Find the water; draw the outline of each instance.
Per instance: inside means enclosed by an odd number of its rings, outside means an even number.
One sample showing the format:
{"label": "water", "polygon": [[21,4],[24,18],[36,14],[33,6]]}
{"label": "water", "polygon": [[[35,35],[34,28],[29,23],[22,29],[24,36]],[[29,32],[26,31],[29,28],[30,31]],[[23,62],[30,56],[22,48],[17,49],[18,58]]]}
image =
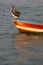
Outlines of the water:
{"label": "water", "polygon": [[43,33],[38,34],[34,33],[36,34],[32,33],[27,34],[19,33],[19,32],[15,26],[13,26],[13,21],[12,23],[13,18],[10,13],[10,8],[14,3],[15,5],[15,9],[20,10],[21,14],[21,16],[20,17],[24,19],[34,19],[39,20],[43,22],[43,0],[21,0],[23,1],[19,0],[1,0],[0,3],[0,65],[43,65]]}

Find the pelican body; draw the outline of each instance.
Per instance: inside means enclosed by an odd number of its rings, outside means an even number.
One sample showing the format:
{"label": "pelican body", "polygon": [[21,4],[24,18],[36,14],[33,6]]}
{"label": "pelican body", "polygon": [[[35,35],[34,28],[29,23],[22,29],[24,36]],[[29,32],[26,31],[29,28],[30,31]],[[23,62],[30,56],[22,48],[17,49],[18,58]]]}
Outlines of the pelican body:
{"label": "pelican body", "polygon": [[11,14],[14,18],[18,18],[20,16],[20,12],[16,10],[14,10],[14,6],[12,6],[10,12],[11,10]]}

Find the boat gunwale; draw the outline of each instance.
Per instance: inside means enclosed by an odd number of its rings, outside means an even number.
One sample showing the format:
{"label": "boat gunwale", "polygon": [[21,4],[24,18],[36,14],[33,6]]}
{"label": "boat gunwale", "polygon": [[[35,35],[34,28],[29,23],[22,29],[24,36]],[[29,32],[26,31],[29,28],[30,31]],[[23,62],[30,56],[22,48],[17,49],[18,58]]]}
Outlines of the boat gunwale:
{"label": "boat gunwale", "polygon": [[[16,22],[20,21],[19,22],[27,23],[39,25],[43,26],[43,24],[41,23],[31,21],[33,20],[29,20],[19,19],[21,20],[17,19],[12,21],[18,21]],[[39,20],[38,19],[38,21],[39,21]]]}

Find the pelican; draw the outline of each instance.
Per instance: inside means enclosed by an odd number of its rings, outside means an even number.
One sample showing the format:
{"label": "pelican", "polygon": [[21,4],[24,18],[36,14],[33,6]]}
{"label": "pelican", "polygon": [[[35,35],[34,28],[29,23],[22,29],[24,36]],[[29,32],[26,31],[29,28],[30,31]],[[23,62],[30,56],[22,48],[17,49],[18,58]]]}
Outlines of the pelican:
{"label": "pelican", "polygon": [[14,18],[18,18],[20,16],[20,12],[16,10],[14,10],[14,6],[12,6],[10,12],[11,10],[11,14]]}

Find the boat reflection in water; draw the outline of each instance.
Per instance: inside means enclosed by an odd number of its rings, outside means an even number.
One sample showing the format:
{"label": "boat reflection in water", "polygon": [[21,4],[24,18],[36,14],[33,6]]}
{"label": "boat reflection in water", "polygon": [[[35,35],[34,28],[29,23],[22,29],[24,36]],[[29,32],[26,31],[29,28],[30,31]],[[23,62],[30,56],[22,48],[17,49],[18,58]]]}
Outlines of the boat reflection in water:
{"label": "boat reflection in water", "polygon": [[[34,43],[35,44],[35,43],[38,44],[38,41],[42,41],[43,40],[43,35],[41,33],[40,34],[35,34],[35,33],[28,33],[26,34],[26,33],[17,33],[17,34],[12,34],[12,39],[15,39],[13,40],[16,44],[26,44],[27,45],[27,44],[30,45]],[[37,42],[37,43],[36,42]],[[41,43],[41,42],[40,43]]]}
{"label": "boat reflection in water", "polygon": [[[24,33],[12,34],[12,39],[14,40],[12,41],[13,44],[12,44],[12,46],[16,50],[13,52],[16,53],[15,57],[16,56],[16,60],[18,63],[22,63],[22,64],[33,64],[33,62],[34,62],[34,64],[36,63],[37,64],[43,58],[43,56],[42,56],[42,51],[43,51],[43,39],[42,36],[39,35],[34,35],[29,33],[29,34],[23,34]],[[34,61],[35,61],[35,62]]]}

